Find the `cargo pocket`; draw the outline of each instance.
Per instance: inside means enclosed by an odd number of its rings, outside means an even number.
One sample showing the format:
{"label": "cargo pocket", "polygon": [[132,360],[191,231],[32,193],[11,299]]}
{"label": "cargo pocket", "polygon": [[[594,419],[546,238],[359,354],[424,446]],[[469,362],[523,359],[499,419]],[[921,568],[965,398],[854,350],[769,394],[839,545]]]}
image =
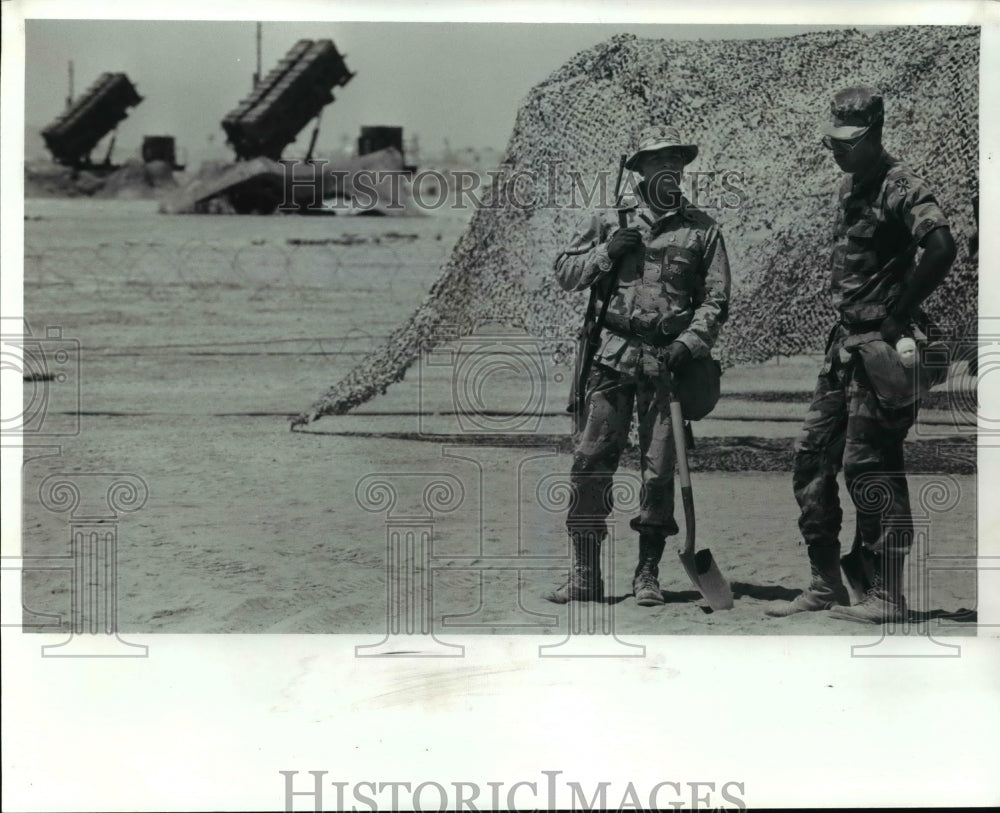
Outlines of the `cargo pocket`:
{"label": "cargo pocket", "polygon": [[859,221],[848,228],[846,233],[847,243],[847,255],[853,255],[863,254],[873,250],[873,240],[877,226],[875,221],[865,219]]}
{"label": "cargo pocket", "polygon": [[694,276],[697,265],[697,257],[692,250],[674,247],[668,247],[664,254],[661,269],[661,282],[675,294],[685,299],[689,298],[694,287]]}
{"label": "cargo pocket", "polygon": [[892,346],[883,341],[876,340],[860,344],[858,348],[867,381],[882,408],[887,411],[900,410],[913,404],[920,396],[916,367],[906,367]]}

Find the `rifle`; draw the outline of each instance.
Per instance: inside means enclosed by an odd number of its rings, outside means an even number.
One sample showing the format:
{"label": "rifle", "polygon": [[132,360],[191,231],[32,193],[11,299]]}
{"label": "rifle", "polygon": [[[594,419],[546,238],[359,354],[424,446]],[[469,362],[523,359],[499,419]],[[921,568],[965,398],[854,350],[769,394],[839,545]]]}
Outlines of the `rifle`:
{"label": "rifle", "polygon": [[[576,368],[573,383],[574,387],[570,407],[574,414],[574,429],[577,434],[583,429],[586,421],[586,386],[595,356],[600,347],[601,336],[610,300],[618,281],[622,264],[620,260],[614,264],[610,273],[604,280],[599,280],[592,285],[578,349]],[[621,207],[621,184],[624,173],[627,155],[621,154],[616,186],[616,204],[620,228],[627,228],[627,214]],[[599,286],[604,287],[605,292],[600,313],[596,313]]]}

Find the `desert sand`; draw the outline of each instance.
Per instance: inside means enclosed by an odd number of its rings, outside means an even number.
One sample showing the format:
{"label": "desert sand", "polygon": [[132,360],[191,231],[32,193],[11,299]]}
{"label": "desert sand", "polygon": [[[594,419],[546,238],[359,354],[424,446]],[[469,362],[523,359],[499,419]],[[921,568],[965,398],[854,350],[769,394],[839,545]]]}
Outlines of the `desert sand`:
{"label": "desert sand", "polygon": [[[429,354],[385,394],[342,416],[326,417],[292,434],[288,423],[416,309],[466,225],[466,213],[441,212],[420,218],[171,216],[156,213],[156,201],[27,200],[25,213],[25,315],[35,338],[56,326],[70,355],[65,380],[26,384],[26,410],[45,425],[24,455],[23,556],[67,556],[71,518],[41,503],[38,490],[50,475],[130,474],[144,482],[149,496],[137,510],[117,516],[117,624],[122,633],[371,633],[375,642],[386,632],[390,592],[399,581],[387,564],[394,532],[427,533],[428,544],[415,564],[416,595],[430,602],[407,615],[446,641],[448,634],[566,634],[570,613],[539,596],[565,573],[567,549],[560,492],[569,471],[569,418],[564,412],[568,368],[547,362],[526,390],[522,368],[495,363],[510,347],[531,347],[531,339],[498,327]],[[640,609],[629,594],[636,544],[627,524],[638,474],[633,454],[621,471],[606,585],[610,603],[592,609],[602,630],[628,634],[881,635],[883,630],[829,619],[824,612],[774,620],[763,613],[770,600],[789,599],[804,585],[808,570],[791,489],[790,452],[817,371],[819,358],[800,356],[727,371],[717,412],[697,425],[692,461],[699,548],[709,547],[736,593],[734,610],[711,613],[687,579],[670,543],[660,570],[667,605]],[[975,439],[952,394],[970,386],[957,368],[944,391],[934,393],[907,445],[915,512],[924,534],[912,559],[906,591],[914,618],[893,633],[940,637],[974,632],[975,572],[960,563],[976,551]],[[66,572],[26,569],[23,578],[26,629],[50,632],[67,628],[72,592]],[[468,390],[463,357],[495,364],[479,390]],[[380,479],[398,496],[391,508],[365,489]],[[434,480],[445,482],[453,500],[437,503],[423,491]],[[845,545],[853,534],[853,511],[843,490]],[[483,414],[461,414],[478,397]]]}

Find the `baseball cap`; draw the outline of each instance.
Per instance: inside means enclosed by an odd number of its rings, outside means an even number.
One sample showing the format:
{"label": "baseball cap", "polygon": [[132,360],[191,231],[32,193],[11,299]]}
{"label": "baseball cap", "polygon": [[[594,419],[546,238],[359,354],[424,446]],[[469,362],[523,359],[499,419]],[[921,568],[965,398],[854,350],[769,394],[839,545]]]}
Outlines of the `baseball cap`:
{"label": "baseball cap", "polygon": [[870,86],[861,85],[847,88],[838,92],[831,103],[831,121],[824,129],[824,135],[837,140],[852,140],[865,134],[872,126],[884,121],[884,105],[882,97],[878,90]]}

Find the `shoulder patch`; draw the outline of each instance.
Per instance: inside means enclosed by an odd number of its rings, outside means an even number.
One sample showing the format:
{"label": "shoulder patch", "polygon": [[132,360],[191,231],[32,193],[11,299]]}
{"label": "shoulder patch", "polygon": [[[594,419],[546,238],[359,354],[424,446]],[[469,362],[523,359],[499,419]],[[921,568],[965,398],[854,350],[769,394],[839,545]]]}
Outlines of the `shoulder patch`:
{"label": "shoulder patch", "polygon": [[904,180],[911,186],[919,185],[922,181],[922,177],[908,165],[900,162],[892,166],[886,176],[888,182],[896,183],[900,180]]}
{"label": "shoulder patch", "polygon": [[894,179],[893,183],[897,190],[904,193],[908,190],[910,186],[910,182],[906,176],[901,176]]}

